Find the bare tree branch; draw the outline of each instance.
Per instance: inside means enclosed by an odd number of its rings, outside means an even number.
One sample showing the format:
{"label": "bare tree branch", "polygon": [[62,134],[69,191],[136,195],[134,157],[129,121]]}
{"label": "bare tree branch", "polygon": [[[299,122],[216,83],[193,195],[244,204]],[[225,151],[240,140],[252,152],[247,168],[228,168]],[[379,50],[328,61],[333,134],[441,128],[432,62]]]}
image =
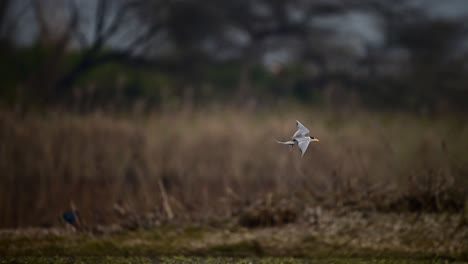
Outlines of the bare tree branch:
{"label": "bare tree branch", "polygon": [[64,51],[72,39],[73,35],[73,33],[77,30],[79,23],[79,16],[78,7],[73,3],[75,2],[70,2],[69,11],[70,9],[70,17],[67,26],[64,30],[63,34],[62,35],[57,42],[56,49],[57,51],[62,52]]}
{"label": "bare tree branch", "polygon": [[32,0],[33,8],[39,27],[41,41],[44,42],[45,40],[45,42],[49,41],[50,35],[50,31],[49,26],[45,17],[45,16],[42,4],[43,4],[41,0]]}
{"label": "bare tree branch", "polygon": [[70,8],[75,11],[71,11],[76,15],[76,23],[75,27],[71,28],[71,32],[73,36],[71,36],[71,38],[75,38],[80,46],[81,50],[88,48],[90,44],[86,36],[83,32],[80,27],[80,23],[83,19],[76,2],[75,0],[71,0],[70,3]]}
{"label": "bare tree branch", "polygon": [[133,41],[128,44],[126,49],[129,53],[135,50],[140,46],[146,44],[158,31],[161,27],[160,25],[154,25],[147,29],[146,32],[135,38]]}
{"label": "bare tree branch", "polygon": [[[77,80],[77,78],[91,69],[99,65],[113,61],[118,61],[124,63],[136,63],[132,57],[137,49],[150,41],[153,37],[162,27],[161,23],[154,22],[141,34],[134,37],[124,49],[118,52],[107,52],[104,54],[100,54],[107,42],[119,32],[125,24],[124,18],[138,7],[141,7],[142,1],[135,0],[124,3],[118,8],[111,22],[106,27],[106,22],[110,13],[108,9],[110,8],[108,0],[99,0],[96,12],[96,22],[94,39],[84,52],[80,61],[57,82],[56,89],[58,96],[62,95],[72,88],[73,83]],[[139,64],[148,64],[142,60],[139,60]],[[171,1],[164,1],[165,4],[169,4]]]}
{"label": "bare tree branch", "polygon": [[95,30],[94,38],[96,42],[102,41],[103,36],[103,32],[105,25],[108,6],[108,0],[97,0],[96,6],[97,4],[95,18],[96,23]]}
{"label": "bare tree branch", "polygon": [[121,27],[125,21],[125,17],[133,10],[139,6],[141,6],[141,3],[136,1],[130,1],[132,2],[127,2],[121,5],[117,11],[113,19],[107,29],[103,34],[103,39],[108,39],[112,37]]}

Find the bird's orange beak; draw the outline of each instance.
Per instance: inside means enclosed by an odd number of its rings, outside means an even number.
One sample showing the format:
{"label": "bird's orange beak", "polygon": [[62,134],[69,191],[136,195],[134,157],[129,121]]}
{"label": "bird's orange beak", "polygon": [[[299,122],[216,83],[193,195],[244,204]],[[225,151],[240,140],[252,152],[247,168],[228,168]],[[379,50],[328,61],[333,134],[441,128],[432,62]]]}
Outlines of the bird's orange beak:
{"label": "bird's orange beak", "polygon": [[314,141],[319,142],[319,139],[315,138],[311,141]]}

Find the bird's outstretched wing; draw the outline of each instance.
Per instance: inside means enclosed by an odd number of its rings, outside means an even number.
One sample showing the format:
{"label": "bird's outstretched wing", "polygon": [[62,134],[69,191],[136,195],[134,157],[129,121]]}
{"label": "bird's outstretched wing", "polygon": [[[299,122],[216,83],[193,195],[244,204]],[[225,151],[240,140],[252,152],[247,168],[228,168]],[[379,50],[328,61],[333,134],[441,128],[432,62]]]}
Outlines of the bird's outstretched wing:
{"label": "bird's outstretched wing", "polygon": [[305,137],[310,131],[303,125],[298,121],[296,120],[297,131],[296,131],[292,137],[294,139],[300,138],[301,137]]}
{"label": "bird's outstretched wing", "polygon": [[296,138],[297,143],[298,141],[298,146],[301,152],[301,157],[303,157],[307,149],[309,144],[312,140],[308,137],[302,137],[300,138]]}

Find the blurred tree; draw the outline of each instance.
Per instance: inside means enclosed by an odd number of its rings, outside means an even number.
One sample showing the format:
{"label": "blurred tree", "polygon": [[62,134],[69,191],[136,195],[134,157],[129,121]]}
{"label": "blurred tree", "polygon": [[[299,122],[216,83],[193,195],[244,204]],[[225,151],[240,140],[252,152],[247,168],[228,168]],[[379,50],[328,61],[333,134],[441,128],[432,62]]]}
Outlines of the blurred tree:
{"label": "blurred tree", "polygon": [[[97,66],[114,61],[129,63],[147,63],[145,59],[135,60],[136,54],[141,53],[143,48],[161,29],[161,24],[155,23],[148,23],[148,19],[141,14],[142,6],[148,1],[132,0],[100,0],[94,1],[94,16],[89,17],[90,9],[77,4],[74,0],[53,1],[47,0],[32,0],[32,8],[36,24],[38,28],[38,37],[35,45],[40,57],[35,72],[29,79],[29,86],[33,92],[45,102],[52,103],[60,102],[66,97],[70,95],[76,81],[82,76]],[[78,60],[75,60],[70,66],[70,60],[66,56],[73,47],[78,48],[81,53]],[[169,1],[161,1],[158,7],[162,10]],[[110,48],[112,42],[121,44],[116,48]],[[6,1],[0,4],[0,13],[4,8]],[[92,27],[92,35],[88,32]],[[0,22],[4,21],[0,16]]]}
{"label": "blurred tree", "polygon": [[[72,40],[73,34],[77,29],[79,20],[78,8],[71,1],[69,7],[62,5],[56,5],[50,1],[34,0],[32,4],[39,31],[37,43],[38,47],[42,52],[41,61],[38,66],[37,70],[30,80],[30,87],[35,86],[36,96],[40,97],[44,100],[48,100],[56,94],[55,87],[55,82],[60,76],[62,70],[64,57],[69,46]],[[57,12],[61,12],[68,11],[67,16],[53,21],[49,13],[51,9]],[[57,21],[62,27],[57,27]],[[66,21],[59,21],[63,19]]]}
{"label": "blurred tree", "polygon": [[[261,62],[269,51],[283,47],[291,42],[302,43],[295,49],[289,49],[301,56],[307,54],[307,58],[315,60],[319,65],[323,66],[323,59],[319,52],[320,39],[325,37],[328,32],[317,28],[311,22],[313,16],[334,14],[346,11],[346,6],[358,1],[338,3],[323,1],[291,1],[279,0],[269,1],[259,0],[249,1],[245,0],[233,1],[212,1],[189,0],[185,1],[177,1],[170,6],[167,18],[167,28],[170,40],[177,46],[177,55],[184,64],[193,66],[192,69],[199,69],[200,64],[215,63],[220,60],[231,60],[240,62],[239,93],[242,98],[251,90],[251,73],[255,65]],[[153,20],[159,21],[161,16],[152,16]]]}
{"label": "blurred tree", "polygon": [[[366,100],[366,104],[381,107],[393,107],[397,106],[413,110],[430,112],[441,110],[437,108],[449,107],[460,110],[468,105],[462,98],[468,98],[468,91],[465,87],[468,80],[466,76],[467,48],[462,45],[467,39],[466,17],[452,18],[443,18],[432,16],[418,6],[409,4],[404,1],[384,1],[376,0],[367,2],[366,9],[378,15],[382,19],[385,38],[384,46],[367,47],[367,56],[363,62],[368,69],[369,75],[365,78],[358,80],[359,94]],[[389,71],[388,65],[396,63],[397,72]],[[408,59],[401,60],[401,54],[407,54]],[[395,51],[400,51],[398,56]]]}
{"label": "blurred tree", "polygon": [[[359,98],[364,104],[376,107],[399,106],[415,109],[422,107],[437,108],[440,101],[464,105],[461,97],[466,95],[466,48],[461,45],[466,37],[465,18],[444,20],[431,16],[423,9],[406,1],[364,0],[331,1],[319,0],[241,0],[235,1],[221,0],[113,0],[80,1],[72,0],[32,0],[33,16],[38,29],[38,37],[34,48],[38,62],[30,67],[33,74],[29,78],[29,86],[47,102],[61,102],[72,94],[79,79],[102,64],[115,62],[171,74],[177,86],[178,95],[183,95],[185,87],[200,88],[199,94],[219,75],[228,76],[224,82],[217,82],[215,86],[222,89],[237,81],[237,88],[229,90],[244,98],[248,95],[294,96],[308,102],[317,99],[317,94],[325,94],[326,87],[342,87],[333,91],[341,97]],[[375,18],[365,23],[374,23],[383,36],[381,43],[355,42],[355,32],[346,32],[345,37],[337,38],[339,31],[350,30],[339,23],[334,25],[335,29],[321,25],[325,17],[341,22],[351,14],[365,14]],[[0,36],[7,44],[16,22],[11,19],[11,0],[0,0]],[[270,72],[259,66],[265,63],[272,68]],[[354,45],[360,45],[358,54]],[[149,82],[135,80],[141,84]]]}
{"label": "blurred tree", "polygon": [[[464,96],[466,99],[468,95],[465,83],[468,79],[465,77],[466,71],[458,59],[464,54],[456,54],[461,50],[457,47],[466,37],[466,29],[465,24],[461,21],[435,20],[420,20],[404,26],[400,30],[400,42],[402,46],[408,49],[411,55],[410,60],[410,66],[411,70],[406,77],[412,103],[421,108],[429,111],[433,111],[440,106],[439,103],[445,104],[450,101],[455,102],[457,96]],[[460,78],[465,81],[456,83]]]}
{"label": "blurred tree", "polygon": [[[90,70],[104,63],[114,61],[118,61],[128,63],[135,63],[134,59],[134,55],[146,45],[162,28],[162,24],[158,23],[147,23],[145,16],[139,17],[142,13],[139,12],[144,3],[143,1],[133,0],[109,1],[111,0],[97,0],[96,5],[94,23],[94,33],[88,40],[80,29],[72,29],[73,34],[78,40],[83,53],[78,63],[73,65],[71,69],[64,73],[57,83],[56,88],[56,92],[58,96],[62,96],[68,92],[79,77]],[[122,43],[117,50],[108,49],[109,43],[112,39],[122,34],[121,39]],[[157,6],[158,12],[162,12],[166,7],[168,1],[160,1]],[[132,30],[130,34],[121,32],[128,31],[129,27]]]}

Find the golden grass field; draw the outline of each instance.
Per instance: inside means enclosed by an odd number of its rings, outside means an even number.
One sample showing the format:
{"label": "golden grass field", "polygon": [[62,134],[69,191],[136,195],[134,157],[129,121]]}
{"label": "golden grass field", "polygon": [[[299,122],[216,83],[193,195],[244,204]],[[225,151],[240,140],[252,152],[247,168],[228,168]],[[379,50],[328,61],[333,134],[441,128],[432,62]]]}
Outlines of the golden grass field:
{"label": "golden grass field", "polygon": [[[137,215],[151,212],[155,218],[193,221],[197,220],[226,219],[237,215],[260,200],[270,204],[274,199],[284,199],[299,211],[306,205],[328,208],[352,208],[356,210],[389,211],[435,211],[466,212],[468,198],[468,124],[464,119],[451,116],[427,118],[406,114],[353,111],[330,112],[298,107],[289,108],[283,107],[274,110],[226,107],[217,106],[200,110],[186,109],[178,110],[168,109],[142,114],[122,114],[99,112],[77,114],[52,111],[19,115],[9,111],[0,111],[0,227],[53,226],[61,223],[61,214],[73,204],[79,211],[82,221],[88,225],[113,223],[125,215]],[[311,145],[302,160],[297,147],[290,151],[284,146],[275,143],[275,139],[288,140],[295,130],[296,118],[306,125],[320,141]]]}

